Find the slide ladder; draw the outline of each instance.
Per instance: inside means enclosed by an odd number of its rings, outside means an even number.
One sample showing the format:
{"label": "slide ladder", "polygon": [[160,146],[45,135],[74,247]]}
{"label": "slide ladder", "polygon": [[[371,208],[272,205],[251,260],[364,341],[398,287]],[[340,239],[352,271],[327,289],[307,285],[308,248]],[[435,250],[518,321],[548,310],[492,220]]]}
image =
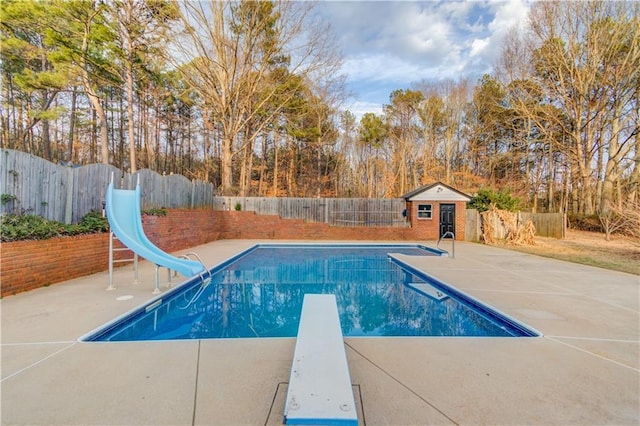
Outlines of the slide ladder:
{"label": "slide ladder", "polygon": [[[137,285],[139,281],[138,266],[138,255],[126,247],[115,247],[114,241],[118,241],[117,237],[110,231],[109,240],[109,285],[107,290],[115,290],[115,287],[113,285],[113,269],[115,263],[130,262],[132,261],[134,266],[134,279],[133,283]],[[126,252],[124,251],[133,253],[131,258],[125,258],[115,259],[114,253],[119,252]]]}
{"label": "slide ladder", "polygon": [[[118,240],[137,255],[154,263],[156,267],[154,295],[160,293],[158,271],[159,267],[164,267],[170,270],[176,271],[186,277],[198,275],[204,280],[206,274],[210,274],[209,270],[195,253],[190,253],[181,257],[177,257],[165,252],[156,246],[147,238],[142,227],[139,177],[135,190],[114,189],[113,175],[107,189],[105,208],[111,230]],[[192,261],[189,256],[197,258]]]}

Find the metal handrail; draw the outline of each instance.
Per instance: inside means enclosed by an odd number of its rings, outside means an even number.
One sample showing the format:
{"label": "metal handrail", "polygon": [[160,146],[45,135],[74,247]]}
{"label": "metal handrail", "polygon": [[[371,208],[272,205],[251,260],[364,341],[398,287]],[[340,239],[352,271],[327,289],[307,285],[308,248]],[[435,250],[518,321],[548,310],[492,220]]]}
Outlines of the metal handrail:
{"label": "metal handrail", "polygon": [[199,273],[200,278],[204,282],[206,278],[205,279],[205,274],[208,274],[208,278],[210,279],[212,278],[212,274],[211,272],[206,266],[198,254],[194,252],[189,252],[179,256],[183,258],[191,260],[192,258],[197,260],[203,267],[204,268],[203,272]]}
{"label": "metal handrail", "polygon": [[450,236],[452,239],[452,254],[451,258],[455,258],[455,234],[451,231],[447,231],[441,236],[437,243],[437,247],[439,250],[439,245],[442,240],[448,236]]}
{"label": "metal handrail", "polygon": [[[212,272],[206,266],[198,254],[194,252],[188,252],[178,257],[190,260],[195,259],[204,267],[204,271],[198,274],[202,283],[200,287],[186,305],[183,307],[177,306],[181,309],[186,309],[199,299],[204,292],[205,288],[211,283],[212,279]],[[205,278],[205,274],[209,274],[207,278]]]}

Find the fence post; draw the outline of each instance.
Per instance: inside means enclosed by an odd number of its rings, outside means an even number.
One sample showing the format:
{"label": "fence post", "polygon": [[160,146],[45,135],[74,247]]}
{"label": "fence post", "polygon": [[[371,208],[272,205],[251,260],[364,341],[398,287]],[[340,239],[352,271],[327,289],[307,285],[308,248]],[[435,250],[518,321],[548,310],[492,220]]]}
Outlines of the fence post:
{"label": "fence post", "polygon": [[191,183],[192,188],[191,191],[191,201],[190,203],[191,209],[194,209],[195,205],[195,192],[196,184],[194,180],[192,180]]}
{"label": "fence post", "polygon": [[324,211],[325,209],[325,215],[324,213],[325,218],[324,222],[326,223],[330,223],[329,214],[329,203],[328,199],[325,199],[325,206]]}
{"label": "fence post", "polygon": [[166,172],[163,172],[162,179],[163,202],[163,205],[160,207],[167,207],[168,204],[167,199],[168,201],[167,187],[166,178],[167,180]]}
{"label": "fence post", "polygon": [[73,208],[73,196],[75,192],[74,183],[74,175],[72,167],[67,167],[67,188],[65,208],[65,213],[64,220],[65,224],[71,224],[72,220]]}

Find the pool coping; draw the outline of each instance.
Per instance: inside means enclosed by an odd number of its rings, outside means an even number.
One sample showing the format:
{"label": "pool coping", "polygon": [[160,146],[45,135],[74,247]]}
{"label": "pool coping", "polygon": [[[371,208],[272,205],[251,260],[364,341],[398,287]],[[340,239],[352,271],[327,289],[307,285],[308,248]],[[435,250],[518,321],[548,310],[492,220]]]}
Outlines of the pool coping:
{"label": "pool coping", "polygon": [[[640,420],[640,382],[639,277],[470,243],[456,245],[456,258],[407,259],[410,264],[523,321],[544,334],[541,338],[529,339],[428,337],[424,338],[344,338],[350,368],[367,424],[637,424]],[[132,272],[126,267],[116,269],[117,290],[105,292],[109,277],[103,272],[0,300],[2,323],[2,424],[280,424],[283,406],[280,398],[289,374],[294,338],[234,339],[165,342],[87,343],[77,341],[78,336],[152,298],[154,267],[141,261],[140,284],[130,284]],[[207,264],[222,261],[257,241],[224,240],[189,249],[200,253]],[[115,300],[124,295],[135,296],[127,300]]]}
{"label": "pool coping", "polygon": [[[387,258],[399,268],[421,279],[429,281],[451,295],[460,303],[467,305],[481,316],[494,323],[503,323],[511,329],[510,336],[482,336],[486,337],[541,337],[540,332],[493,307],[445,282],[441,281],[425,272],[415,268],[396,255],[413,256],[422,256],[391,251],[386,254]],[[384,248],[392,250],[407,248],[417,248],[438,256],[447,256],[447,251],[431,248],[422,244],[382,244],[348,243],[338,244],[308,243],[260,243],[253,246],[208,269],[208,276],[210,277],[225,269],[230,265],[258,250],[266,248],[287,249],[304,247],[313,249],[338,248]],[[113,319],[77,339],[81,342],[94,342],[122,341],[109,339],[105,340],[102,336],[109,334],[122,323],[142,313],[147,313],[162,305],[166,299],[174,298],[177,293],[182,292],[196,286],[203,281],[203,277],[194,276],[185,280],[141,305]],[[346,337],[474,337],[472,336],[440,335],[433,336],[403,335],[370,336],[366,335],[344,335]],[[124,341],[163,340],[162,339],[125,339]],[[421,291],[413,289],[425,297],[430,297]],[[193,340],[188,338],[181,339],[177,338],[172,340]],[[261,336],[261,338],[268,338],[273,336]],[[292,337],[290,336],[275,336],[279,337]]]}
{"label": "pool coping", "polygon": [[[462,291],[451,284],[443,281],[428,273],[412,266],[394,253],[388,253],[389,257],[394,261],[402,268],[417,276],[423,275],[429,282],[443,287],[448,292],[470,304],[484,315],[495,318],[499,321],[508,323],[510,327],[517,329],[517,330],[524,335],[508,337],[506,338],[533,338],[542,337],[542,333],[534,328],[495,307],[488,304],[466,292]],[[468,337],[466,336],[438,336],[441,337]],[[439,337],[437,336],[421,336],[424,337]],[[501,337],[499,336],[487,336],[490,337]]]}

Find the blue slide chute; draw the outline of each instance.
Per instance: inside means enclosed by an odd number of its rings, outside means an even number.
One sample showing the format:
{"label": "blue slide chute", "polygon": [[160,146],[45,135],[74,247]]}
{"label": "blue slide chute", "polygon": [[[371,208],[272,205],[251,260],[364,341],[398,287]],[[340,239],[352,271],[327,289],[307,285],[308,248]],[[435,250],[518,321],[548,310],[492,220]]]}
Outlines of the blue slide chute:
{"label": "blue slide chute", "polygon": [[111,230],[122,243],[136,254],[159,266],[174,270],[187,277],[191,277],[198,274],[202,274],[206,269],[202,263],[192,260],[175,257],[163,251],[152,243],[146,236],[142,226],[140,196],[140,188],[137,184],[135,190],[114,189],[113,181],[108,186],[106,194],[106,213]]}

